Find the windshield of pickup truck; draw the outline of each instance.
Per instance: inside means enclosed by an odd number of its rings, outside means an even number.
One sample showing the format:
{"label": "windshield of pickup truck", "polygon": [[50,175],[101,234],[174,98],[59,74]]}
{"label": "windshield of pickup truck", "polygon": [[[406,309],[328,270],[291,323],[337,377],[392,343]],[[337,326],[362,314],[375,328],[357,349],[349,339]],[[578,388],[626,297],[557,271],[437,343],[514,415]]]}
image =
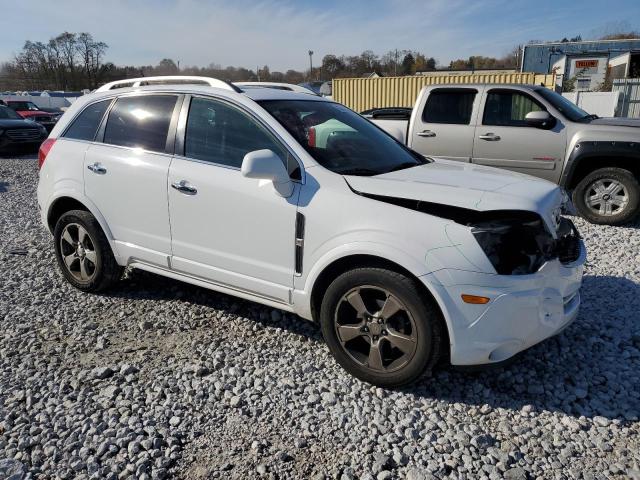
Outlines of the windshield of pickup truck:
{"label": "windshield of pickup truck", "polygon": [[319,164],[336,173],[346,175],[372,176],[417,166],[429,162],[425,158],[405,147],[390,136],[361,116],[344,106],[333,102],[294,100],[266,100],[257,102],[264,108],[298,141]]}
{"label": "windshield of pickup truck", "polygon": [[566,98],[546,88],[541,88],[536,91],[543,98],[550,103],[559,111],[571,121],[576,121],[587,120],[598,117],[594,117],[583,110]]}

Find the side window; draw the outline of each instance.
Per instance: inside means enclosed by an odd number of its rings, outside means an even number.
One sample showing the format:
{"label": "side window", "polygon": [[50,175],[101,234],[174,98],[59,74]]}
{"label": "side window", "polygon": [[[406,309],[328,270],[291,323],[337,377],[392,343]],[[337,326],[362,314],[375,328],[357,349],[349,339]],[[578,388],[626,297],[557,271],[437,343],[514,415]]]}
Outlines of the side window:
{"label": "side window", "polygon": [[164,152],[169,128],[177,97],[173,95],[140,95],[142,96],[123,97],[119,98],[109,114],[104,135],[104,143],[129,147],[136,147],[155,152]]}
{"label": "side window", "polygon": [[93,141],[104,114],[112,100],[110,99],[94,103],[88,106],[78,115],[65,132],[63,137],[66,138],[89,141]]}
{"label": "side window", "polygon": [[426,103],[423,115],[423,122],[428,123],[455,124],[466,125],[470,124],[474,101],[477,92],[475,90],[453,89],[434,90],[430,93]]}
{"label": "side window", "polygon": [[290,176],[295,179],[300,179],[299,167],[295,159],[291,157],[286,149],[263,127],[247,115],[239,110],[220,101],[196,97],[192,99],[186,126],[184,156],[232,167],[240,168],[244,157],[249,152],[262,149],[269,149],[275,152],[287,166]]}
{"label": "side window", "polygon": [[485,105],[483,120],[483,125],[506,126],[528,126],[524,119],[529,112],[545,110],[542,106],[531,97],[518,91],[498,90],[493,90],[488,93]]}

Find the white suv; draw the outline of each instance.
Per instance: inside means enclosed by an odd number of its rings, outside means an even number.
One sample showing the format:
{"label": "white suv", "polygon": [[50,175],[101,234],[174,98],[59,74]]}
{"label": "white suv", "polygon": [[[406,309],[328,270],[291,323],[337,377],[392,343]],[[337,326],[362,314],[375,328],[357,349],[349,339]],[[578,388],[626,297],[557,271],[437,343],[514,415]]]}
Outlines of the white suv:
{"label": "white suv", "polygon": [[319,321],[328,346],[340,364],[358,378],[382,386],[397,386],[414,380],[444,357],[456,366],[500,362],[564,329],[577,316],[585,250],[573,223],[559,215],[566,195],[551,182],[491,168],[421,157],[345,106],[318,97],[272,89],[251,89],[244,92],[226,82],[198,77],[175,79],[152,78],[115,82],[77,100],[65,113],[41,148],[38,196],[43,221],[53,234],[55,249],[62,273],[72,285],[89,293],[105,289],[118,280],[125,266],[137,268],[261,303]]}

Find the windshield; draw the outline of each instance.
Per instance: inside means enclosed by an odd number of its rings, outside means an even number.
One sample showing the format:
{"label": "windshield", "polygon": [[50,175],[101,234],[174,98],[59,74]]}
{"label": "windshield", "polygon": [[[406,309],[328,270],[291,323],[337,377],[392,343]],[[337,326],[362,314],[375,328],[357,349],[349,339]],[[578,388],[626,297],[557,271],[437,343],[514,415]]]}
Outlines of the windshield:
{"label": "windshield", "polygon": [[364,118],[341,104],[330,102],[295,100],[266,100],[257,102],[270,113],[307,151],[319,164],[332,171],[340,174],[369,176],[417,166],[428,162],[425,158],[411,151]]}
{"label": "windshield", "polygon": [[0,119],[10,119],[23,120],[23,117],[22,117],[10,108],[9,108],[5,106],[0,106]]}
{"label": "windshield", "polygon": [[14,102],[10,102],[9,104],[13,109],[23,111],[29,110],[36,111],[38,110],[38,108],[34,103],[30,102],[27,102],[18,101]]}
{"label": "windshield", "polygon": [[541,88],[536,91],[537,93],[550,103],[567,118],[572,121],[578,121],[592,118],[594,117],[583,110],[566,98],[546,88]]}

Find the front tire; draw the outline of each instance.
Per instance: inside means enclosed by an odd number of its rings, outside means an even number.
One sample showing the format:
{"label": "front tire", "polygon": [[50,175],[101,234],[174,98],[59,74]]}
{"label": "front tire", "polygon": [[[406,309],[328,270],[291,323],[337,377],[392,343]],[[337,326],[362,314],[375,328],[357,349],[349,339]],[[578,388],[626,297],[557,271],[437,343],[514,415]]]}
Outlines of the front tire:
{"label": "front tire", "polygon": [[382,387],[396,387],[413,382],[434,366],[441,354],[442,318],[439,311],[419,290],[414,280],[396,272],[380,268],[359,268],[344,273],[334,280],[327,289],[322,302],[320,314],[322,333],[330,350],[340,365],[351,374],[364,381]]}
{"label": "front tire", "polygon": [[630,222],[638,212],[640,204],[640,185],[634,175],[627,170],[620,168],[608,167],[593,171],[584,177],[578,184],[573,192],[572,198],[573,202],[581,216],[593,223],[607,225],[620,225]]}
{"label": "front tire", "polygon": [[108,241],[96,219],[88,211],[75,210],[64,213],[58,220],[54,229],[54,241],[56,256],[60,270],[68,282],[78,289],[87,292],[99,292],[107,289],[120,279],[123,269],[117,264]]}

